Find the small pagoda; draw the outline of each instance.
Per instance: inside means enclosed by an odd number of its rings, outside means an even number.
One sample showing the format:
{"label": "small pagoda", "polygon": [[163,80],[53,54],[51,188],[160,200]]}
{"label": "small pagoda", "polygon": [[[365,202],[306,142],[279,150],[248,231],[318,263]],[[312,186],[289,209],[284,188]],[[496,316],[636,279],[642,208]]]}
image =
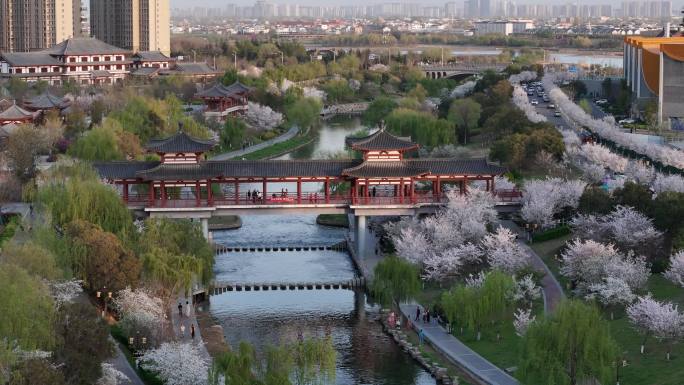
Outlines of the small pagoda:
{"label": "small pagoda", "polygon": [[239,82],[236,82],[229,86],[225,86],[221,83],[217,83],[210,87],[197,93],[196,98],[201,99],[207,107],[204,113],[205,117],[223,121],[229,116],[235,116],[246,113],[248,106],[248,98],[252,91],[252,88],[246,86]]}
{"label": "small pagoda", "polygon": [[36,117],[35,113],[28,111],[18,106],[15,103],[0,113],[0,126],[11,124],[19,124],[32,123]]}
{"label": "small pagoda", "polygon": [[29,110],[44,113],[48,111],[57,111],[59,112],[70,106],[71,103],[69,99],[61,97],[56,96],[47,91],[30,99],[24,102],[24,107]]}
{"label": "small pagoda", "polygon": [[148,142],[145,147],[148,152],[157,154],[161,159],[161,164],[196,164],[205,158],[204,154],[212,149],[215,145],[214,141],[198,139],[187,134],[180,129],[178,133],[170,137],[162,139],[153,139]]}

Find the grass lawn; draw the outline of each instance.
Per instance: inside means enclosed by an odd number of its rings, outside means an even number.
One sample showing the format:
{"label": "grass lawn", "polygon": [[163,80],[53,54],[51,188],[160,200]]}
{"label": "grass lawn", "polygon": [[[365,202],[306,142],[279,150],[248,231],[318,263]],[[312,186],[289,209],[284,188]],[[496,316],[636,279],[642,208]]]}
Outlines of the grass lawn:
{"label": "grass lawn", "polygon": [[[615,320],[611,321],[609,312],[604,312],[604,317],[610,323],[611,331],[621,350],[628,365],[620,368],[620,385],[677,385],[684,384],[684,344],[676,344],[673,349],[671,362],[666,360],[667,347],[651,336],[646,342],[645,354],[640,354],[640,348],[643,337],[634,329],[623,311],[615,312]],[[684,309],[684,289],[676,286],[659,275],[654,274],[649,280],[646,291],[652,293],[655,299],[675,302],[680,305],[680,309]],[[550,269],[563,285],[567,284],[567,280],[559,274],[559,262],[553,258],[566,241],[570,240],[571,236],[564,237],[531,245],[535,252],[539,254]],[[496,352],[477,351],[489,359],[489,354],[496,356]],[[490,359],[495,363],[495,358]]]}
{"label": "grass lawn", "polygon": [[278,143],[257,151],[247,154],[236,159],[254,160],[267,159],[278,156],[293,150],[310,142],[313,140],[312,136],[307,134],[300,134],[286,141]]}
{"label": "grass lawn", "polygon": [[316,221],[317,224],[327,226],[340,227],[349,228],[348,214],[321,214],[317,216]]}

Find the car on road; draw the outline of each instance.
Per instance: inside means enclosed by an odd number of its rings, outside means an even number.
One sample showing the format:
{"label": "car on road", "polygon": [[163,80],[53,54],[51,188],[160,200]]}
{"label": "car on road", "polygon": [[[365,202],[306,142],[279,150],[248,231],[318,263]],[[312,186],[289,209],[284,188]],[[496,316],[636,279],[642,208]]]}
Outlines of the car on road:
{"label": "car on road", "polygon": [[632,124],[636,123],[636,120],[631,118],[625,118],[627,119],[622,119],[618,121],[618,124],[622,125],[625,124]]}
{"label": "car on road", "polygon": [[554,112],[554,116],[557,117],[561,117],[561,112],[557,110]]}
{"label": "car on road", "polygon": [[531,105],[537,105],[540,103],[536,100],[531,100]]}
{"label": "car on road", "polygon": [[547,96],[543,96],[542,100],[544,101],[542,102],[549,102],[549,98]]}
{"label": "car on road", "polygon": [[528,91],[527,94],[529,96],[533,96],[534,94],[534,92],[532,91]]}
{"label": "car on road", "polygon": [[600,105],[607,104],[608,102],[608,100],[606,99],[599,99],[595,101],[595,104]]}
{"label": "car on road", "polygon": [[551,109],[555,108],[555,105],[553,103],[549,103],[551,104],[548,104],[547,108]]}

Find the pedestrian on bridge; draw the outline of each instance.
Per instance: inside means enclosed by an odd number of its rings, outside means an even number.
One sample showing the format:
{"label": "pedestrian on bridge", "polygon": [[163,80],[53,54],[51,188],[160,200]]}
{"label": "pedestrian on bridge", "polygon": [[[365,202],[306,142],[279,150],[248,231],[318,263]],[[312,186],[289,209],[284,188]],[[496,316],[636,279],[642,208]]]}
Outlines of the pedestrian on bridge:
{"label": "pedestrian on bridge", "polygon": [[182,317],[182,304],[180,301],[178,304],[178,308],[179,316]]}
{"label": "pedestrian on bridge", "polygon": [[422,345],[423,345],[424,341],[424,332],[422,328],[419,331],[418,335],[419,339],[419,344]]}
{"label": "pedestrian on bridge", "polygon": [[185,337],[184,336],[185,328],[185,326],[182,322],[180,326],[180,330],[181,338]]}
{"label": "pedestrian on bridge", "polygon": [[194,324],[191,324],[191,338],[194,339],[195,335],[195,328]]}
{"label": "pedestrian on bridge", "polygon": [[415,321],[418,321],[420,317],[421,311],[420,305],[416,307],[416,312]]}

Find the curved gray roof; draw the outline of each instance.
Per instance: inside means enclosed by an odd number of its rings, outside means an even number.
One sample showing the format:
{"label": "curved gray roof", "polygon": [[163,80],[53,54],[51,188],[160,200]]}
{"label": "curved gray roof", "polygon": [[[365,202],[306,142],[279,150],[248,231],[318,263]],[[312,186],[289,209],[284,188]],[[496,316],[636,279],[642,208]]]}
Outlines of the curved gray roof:
{"label": "curved gray roof", "polygon": [[407,139],[396,136],[388,132],[383,128],[368,136],[360,138],[347,137],[345,141],[348,146],[355,150],[366,151],[389,150],[395,150],[406,151],[419,148],[419,145]]}
{"label": "curved gray roof", "polygon": [[46,91],[45,93],[36,96],[32,98],[25,102],[27,108],[38,110],[51,109],[62,109],[67,107],[70,103],[68,99],[61,97],[56,96]]}
{"label": "curved gray roof", "polygon": [[181,131],[170,137],[162,139],[156,139],[150,140],[145,147],[150,151],[161,153],[202,153],[210,150],[216,145],[213,141],[196,138],[189,135]]}
{"label": "curved gray roof", "polygon": [[195,95],[198,97],[216,98],[229,97],[242,93],[246,93],[251,92],[252,88],[244,85],[240,82],[236,82],[229,86],[225,86],[220,83],[214,84],[213,86],[199,92]]}
{"label": "curved gray roof", "polygon": [[46,52],[52,55],[61,56],[97,54],[130,54],[131,51],[111,45],[92,37],[75,37],[66,40],[48,49],[40,52]]}

